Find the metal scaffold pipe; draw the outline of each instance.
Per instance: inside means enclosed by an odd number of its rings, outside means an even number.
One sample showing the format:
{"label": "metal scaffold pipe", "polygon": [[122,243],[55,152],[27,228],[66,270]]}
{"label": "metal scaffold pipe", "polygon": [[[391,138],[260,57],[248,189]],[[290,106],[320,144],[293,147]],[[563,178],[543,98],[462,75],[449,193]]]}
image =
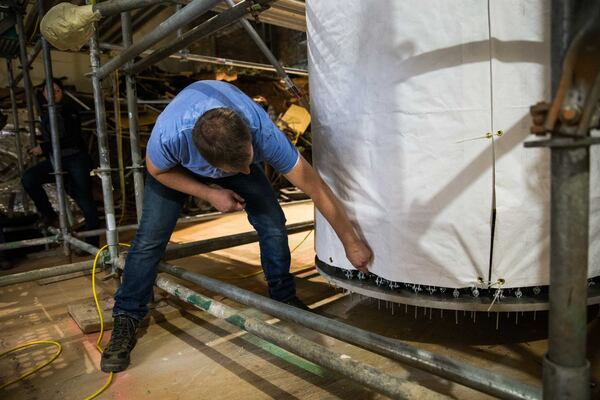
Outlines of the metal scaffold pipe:
{"label": "metal scaffold pipe", "polygon": [[[250,243],[258,241],[258,237],[254,231],[244,233],[207,239],[189,243],[184,250],[190,255],[200,254]],[[14,283],[18,283],[50,277],[63,275],[68,273],[82,271],[79,269],[71,269],[71,266],[76,264],[70,264],[61,266],[51,267],[40,270],[8,275],[0,277],[0,286],[5,286]],[[77,248],[87,252],[91,255],[96,255],[98,248],[70,235],[63,237],[57,235],[46,238],[32,239],[14,242],[0,244],[0,250],[4,250],[50,243],[58,242],[62,239]],[[288,234],[298,233],[307,230],[314,225],[309,222],[304,223],[287,225]],[[181,254],[177,245],[169,245],[174,247],[174,251],[167,251],[165,255],[165,260],[181,258]],[[54,228],[50,230],[57,234],[60,233]],[[85,264],[79,263],[77,265],[83,265]]]}
{"label": "metal scaffold pipe", "polygon": [[[40,52],[42,48],[42,44],[41,39],[38,39],[33,49],[31,54],[28,58],[26,65],[23,65],[22,68],[26,68],[29,69],[37,57]],[[16,75],[14,79],[15,85],[17,85],[21,80],[24,76],[24,72],[22,71]]]}
{"label": "metal scaffold pipe", "polygon": [[474,367],[466,363],[420,349],[399,341],[371,332],[313,313],[292,307],[224,282],[196,273],[188,271],[180,267],[165,263],[159,263],[159,270],[198,285],[203,288],[227,297],[240,303],[257,309],[275,317],[294,322],[324,334],[364,348],[379,354],[399,361],[428,372],[494,396],[506,399],[541,399],[541,389],[480,368]]}
{"label": "metal scaffold pipe", "polygon": [[109,149],[108,144],[108,136],[106,122],[106,116],[105,105],[103,96],[101,79],[95,73],[100,66],[100,52],[98,46],[97,32],[93,34],[89,44],[92,73],[92,81],[94,100],[96,119],[98,146],[100,169],[95,172],[101,177],[106,226],[106,237],[111,259],[115,261],[118,257],[118,234],[116,230],[116,222],[114,206]]}
{"label": "metal scaffold pipe", "polygon": [[110,0],[99,2],[93,5],[94,12],[99,12],[102,17],[106,17],[116,15],[125,12],[140,8],[143,8],[163,3],[176,3],[176,0]]}
{"label": "metal scaffold pipe", "polygon": [[[276,68],[269,64],[258,63],[232,59],[195,54],[190,53],[183,55],[176,53],[167,56],[170,58],[189,61],[221,65],[259,70],[276,72]],[[301,76],[308,76],[308,71],[304,69],[287,67],[283,66],[284,70],[289,74]],[[100,48],[103,49],[120,51],[124,50],[123,46],[120,46],[107,43],[100,43]],[[150,55],[154,52],[148,49],[140,54],[143,55]]]}
{"label": "metal scaffold pipe", "polygon": [[[253,7],[255,2],[248,0],[243,0],[232,8],[214,17],[190,30],[165,46],[155,51],[150,55],[135,63],[128,71],[133,74],[138,73],[172,54],[189,46],[196,41],[212,34],[236,22],[245,16],[251,7]],[[260,1],[261,6],[266,5],[272,1]]]}
{"label": "metal scaffold pipe", "polygon": [[64,275],[76,272],[91,271],[93,264],[93,260],[89,260],[80,262],[58,266],[40,269],[19,273],[3,276],[0,277],[0,287],[42,279],[52,277]]}
{"label": "metal scaffold pipe", "polygon": [[[232,213],[213,212],[209,213],[193,216],[189,216],[178,218],[176,226],[190,223],[206,221],[221,217],[228,215],[233,215],[240,212]],[[76,237],[81,238],[99,236],[105,233],[105,229],[97,229],[86,231],[73,233]],[[115,229],[120,232],[135,230],[140,226],[137,224],[120,225]],[[305,200],[300,200],[283,203],[282,206],[287,206],[310,203],[310,199]]]}
{"label": "metal scaffold pipe", "polygon": [[0,243],[0,251],[8,250],[27,247],[31,247],[49,244],[52,243],[56,243],[60,242],[60,238],[57,234],[52,236],[44,237],[41,238],[27,239],[12,242]]}
{"label": "metal scaffold pipe", "polygon": [[[61,234],[65,237],[68,233],[68,224],[66,212],[66,191],[65,193],[62,165],[62,157],[60,143],[60,136],[58,122],[56,114],[56,107],[54,95],[54,87],[50,48],[48,42],[43,38],[41,38],[45,74],[46,88],[46,95],[51,138],[52,152],[51,162],[54,170],[59,212],[59,219]],[[44,15],[44,2],[41,0],[37,0],[38,14],[40,18]],[[65,254],[69,255],[69,247],[65,242],[64,247]]]}
{"label": "metal scaffold pipe", "polygon": [[132,60],[145,50],[156,44],[170,34],[175,32],[180,26],[188,24],[200,16],[214,7],[221,0],[194,0],[157,26],[153,31],[146,35],[137,43],[128,48],[101,67],[92,72],[97,78],[101,79],[122,66],[128,61]]}
{"label": "metal scaffold pipe", "polygon": [[[129,130],[130,143],[132,162],[131,167],[133,171],[134,189],[136,212],[137,222],[139,223],[141,219],[143,204],[144,178],[144,169],[139,136],[137,95],[135,75],[126,71],[126,88]],[[130,12],[127,11],[121,14],[123,45],[124,49],[132,46],[132,25]],[[130,66],[134,63],[130,61],[126,64]]]}
{"label": "metal scaffold pipe", "polygon": [[15,135],[15,141],[18,167],[19,175],[22,176],[23,175],[24,167],[22,153],[22,148],[20,127],[19,120],[17,103],[16,94],[16,82],[14,78],[12,61],[10,58],[6,58],[6,66],[8,74],[8,83],[10,95],[11,103],[11,107],[13,119],[13,124]]}
{"label": "metal scaffold pipe", "polygon": [[[349,378],[353,381],[371,388],[394,399],[442,399],[447,397],[412,382],[386,373],[365,363],[340,354],[300,336],[244,314],[235,309],[183,286],[163,276],[159,276],[155,282],[156,286],[185,302],[194,306],[241,329],[257,336],[305,359]],[[283,306],[291,308],[288,304]]]}
{"label": "metal scaffold pipe", "polygon": [[[35,129],[35,116],[33,106],[34,102],[33,95],[33,89],[28,66],[28,60],[26,48],[26,35],[24,29],[22,16],[19,12],[15,13],[16,23],[16,28],[19,45],[20,63],[21,63],[23,78],[23,84],[25,92],[27,115],[28,121],[27,119],[29,134],[29,144],[32,148],[36,146]],[[40,39],[40,46],[42,45]]]}
{"label": "metal scaffold pipe", "polygon": [[[552,146],[550,150],[551,186],[550,216],[550,272],[548,334],[548,350],[543,362],[543,376],[544,398],[550,400],[567,398],[577,400],[590,399],[590,367],[586,350],[588,331],[587,318],[588,268],[590,212],[590,146]],[[556,100],[567,82],[576,82],[580,75],[569,72],[570,66],[584,58],[586,49],[597,52],[597,42],[600,31],[600,4],[596,2],[561,1],[553,0],[551,14],[551,65],[552,95]],[[582,140],[589,138],[590,120],[585,118],[585,105],[584,116],[578,123],[577,139]],[[599,94],[592,89],[587,95],[586,106],[597,107]],[[552,120],[552,140],[563,139]],[[596,85],[600,85],[600,71],[596,62],[595,71]],[[553,102],[552,107],[561,106],[559,102]],[[550,124],[551,118],[546,118],[546,126]],[[592,61],[587,68],[594,68]],[[578,8],[581,15],[575,15]]]}
{"label": "metal scaffold pipe", "polygon": [[[191,290],[163,276],[158,276],[155,285],[187,303],[195,306],[248,332],[256,335],[274,344],[317,364],[348,377],[355,381],[367,386],[394,399],[443,399],[447,397],[401,378],[387,374],[367,364],[335,352],[304,338],[243,314],[234,309]],[[91,253],[96,253],[100,249],[70,237],[68,239],[81,246]],[[120,269],[124,268],[124,261],[120,259],[114,262]],[[279,303],[281,307],[294,310],[294,307],[283,303]]]}
{"label": "metal scaffold pipe", "polygon": [[[300,90],[290,78],[281,64],[273,54],[269,48],[249,22],[245,19],[241,19],[239,22],[259,48],[263,54],[273,66],[279,76],[285,83],[289,92],[295,97],[296,97],[302,106],[309,110],[310,106],[306,98]],[[224,0],[231,9],[236,7],[234,0]]]}

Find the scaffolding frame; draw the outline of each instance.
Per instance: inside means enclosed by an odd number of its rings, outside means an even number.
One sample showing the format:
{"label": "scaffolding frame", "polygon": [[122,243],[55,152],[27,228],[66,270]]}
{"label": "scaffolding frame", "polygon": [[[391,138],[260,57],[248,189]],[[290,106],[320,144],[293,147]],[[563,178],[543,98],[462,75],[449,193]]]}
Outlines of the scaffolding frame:
{"label": "scaffolding frame", "polygon": [[[115,271],[125,264],[118,254],[118,232],[122,227],[116,227],[112,192],[111,171],[102,85],[102,79],[123,66],[125,70],[131,146],[134,180],[137,218],[139,223],[143,201],[143,171],[137,119],[137,98],[134,72],[150,64],[155,63],[184,48],[201,34],[210,34],[238,20],[271,63],[292,94],[308,107],[308,103],[249,22],[243,18],[248,12],[257,13],[273,2],[269,0],[241,1],[225,0],[229,9],[223,13],[177,37],[175,41],[136,63],[132,60],[181,26],[189,23],[215,6],[220,0],[193,0],[165,21],[138,43],[133,44],[132,39],[130,10],[160,2],[155,0],[111,0],[95,5],[116,14],[121,13],[124,51],[102,66],[100,60],[100,49],[97,32],[90,40],[91,77],[94,90],[100,168],[95,171],[101,177],[104,199],[106,225],[105,231],[110,255],[106,261]],[[159,270],[233,299],[241,303],[375,352],[488,394],[511,399],[542,399],[542,389],[436,354],[324,317],[271,300],[220,281],[162,262]],[[49,44],[42,37],[31,56],[27,57],[22,17],[17,11],[16,26],[19,38],[20,58],[25,89],[30,137],[34,145],[35,141],[32,89],[28,69],[38,52],[42,51],[46,76],[55,175],[59,199],[60,229],[53,237],[43,238],[44,242],[61,241],[68,255],[69,245],[94,254],[100,250],[71,235],[66,224],[65,197],[60,160],[60,150],[52,86],[52,69]],[[180,257],[256,241],[257,237],[247,233],[174,246],[167,250],[167,257]],[[553,295],[558,299],[564,298],[564,290],[551,295],[550,324],[568,324],[579,333],[586,331],[585,318],[581,321],[582,302],[557,308],[552,303]],[[1,277],[0,286],[91,269],[91,262],[70,264]],[[568,364],[573,358],[585,360],[585,337],[582,356],[581,337],[572,353],[573,343],[557,344],[558,335],[551,328],[549,344],[552,361],[558,364],[563,357]],[[396,398],[403,398],[408,393],[400,389],[406,382],[392,381],[381,371],[371,371],[370,379],[362,382],[376,390]],[[552,1],[553,18],[563,18],[572,11],[572,2]],[[557,382],[571,378],[568,366],[552,364],[551,368]],[[182,300],[211,312],[196,292],[185,295],[176,294]],[[155,284],[171,293],[181,293],[182,288],[160,276]],[[581,286],[581,273],[556,275],[561,281],[574,286]],[[558,189],[570,184],[568,174],[560,176],[553,172],[552,177]],[[552,207],[551,219],[555,220],[559,209],[585,207],[577,203]],[[544,398],[552,398],[552,389],[556,389],[556,384],[544,379]],[[336,371],[356,379],[356,369],[341,365]],[[567,27],[553,22],[553,34],[568,36]],[[288,227],[293,231],[312,229],[312,223]],[[570,265],[571,271],[587,268],[587,260],[580,259],[580,266]],[[587,388],[577,388],[577,398],[583,398],[589,391],[589,384]],[[562,48],[554,49],[557,54],[565,51],[569,40],[561,40]],[[332,367],[328,360],[314,359],[321,365]],[[38,0],[38,15],[43,16],[43,2]],[[215,303],[229,315],[235,315],[234,311]],[[287,348],[298,354],[305,355],[299,347]],[[558,245],[556,249],[569,255],[569,249]],[[267,338],[272,342],[283,345],[274,335]],[[550,269],[555,272],[561,266],[553,262]],[[585,212],[581,221],[589,223],[589,215]],[[567,161],[561,167],[563,172],[571,167]],[[569,319],[568,315],[574,311],[578,317]],[[552,237],[558,235],[553,224]],[[544,374],[549,366],[545,359]],[[246,329],[249,325],[241,324],[239,328]],[[135,229],[138,225],[129,225],[128,229]],[[15,85],[15,79],[11,77],[11,85]],[[99,234],[100,230],[87,235]]]}

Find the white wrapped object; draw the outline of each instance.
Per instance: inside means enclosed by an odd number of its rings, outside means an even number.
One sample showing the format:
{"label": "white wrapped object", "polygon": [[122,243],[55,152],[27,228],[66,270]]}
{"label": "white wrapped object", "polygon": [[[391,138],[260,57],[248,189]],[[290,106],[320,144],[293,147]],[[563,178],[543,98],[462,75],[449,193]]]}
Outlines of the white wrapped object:
{"label": "white wrapped object", "polygon": [[[479,0],[370,1],[308,1],[307,18],[314,160],[318,171],[342,200],[375,254],[370,271],[388,280],[446,287],[469,287],[504,280],[504,287],[548,285],[549,246],[549,150],[523,148],[523,142],[529,138],[529,106],[541,100],[549,100],[549,0],[494,2]],[[316,247],[318,259],[336,267],[351,268],[341,244],[329,224],[316,213]],[[492,265],[490,276],[491,224],[495,187],[497,215]],[[590,263],[590,277],[599,275],[598,263]]]}

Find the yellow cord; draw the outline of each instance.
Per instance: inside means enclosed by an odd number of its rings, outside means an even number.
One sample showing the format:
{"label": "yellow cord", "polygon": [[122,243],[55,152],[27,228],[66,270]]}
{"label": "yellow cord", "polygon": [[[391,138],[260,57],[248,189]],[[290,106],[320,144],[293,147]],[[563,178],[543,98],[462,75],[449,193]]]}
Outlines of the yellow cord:
{"label": "yellow cord", "polygon": [[57,349],[56,353],[50,358],[48,360],[16,378],[12,379],[5,383],[0,386],[0,390],[5,388],[10,385],[24,379],[29,376],[35,373],[51,363],[61,354],[62,350],[62,346],[58,342],[51,340],[41,340],[37,341],[34,341],[19,345],[11,349],[0,354],[0,358],[1,358],[11,353],[27,347],[38,345],[49,344],[55,346]]}
{"label": "yellow cord", "polygon": [[[62,352],[62,346],[58,342],[50,340],[40,340],[22,344],[0,354],[0,359],[8,354],[24,348],[37,345],[48,344],[56,346],[57,350],[53,356],[43,363],[18,377],[0,385],[0,390],[33,374],[53,362]],[[94,300],[100,323],[100,332],[95,345],[98,351],[102,353],[103,349],[100,345],[104,332],[104,323],[102,311],[99,302],[96,290],[95,281],[97,263],[103,251],[109,246],[105,244],[96,254],[93,264],[92,273],[92,290]],[[104,385],[91,395],[85,398],[85,400],[90,400],[96,397],[109,387],[112,382],[113,376],[112,371]],[[313,231],[312,229],[290,252],[290,254],[294,253],[308,238]],[[239,277],[229,278],[230,279],[243,279],[261,274],[262,270],[250,274]],[[130,245],[125,243],[119,243],[120,246],[130,247]],[[299,268],[301,269],[311,264],[306,265]]]}
{"label": "yellow cord", "polygon": [[290,254],[293,254],[308,238],[314,230],[315,229],[311,229],[305,237],[290,251]]}
{"label": "yellow cord", "polygon": [[[104,323],[102,311],[98,300],[95,283],[95,272],[99,258],[102,253],[109,245],[104,245],[96,254],[93,265],[92,272],[92,290],[96,308],[99,317],[100,325],[100,332],[98,338],[96,342],[96,347],[99,352],[102,353],[103,349],[100,345],[103,337],[104,331]],[[85,400],[90,400],[96,397],[109,387],[112,382],[113,377],[113,373],[110,372],[106,383],[93,394],[85,398]],[[122,246],[130,247],[130,244],[120,243],[118,244]]]}

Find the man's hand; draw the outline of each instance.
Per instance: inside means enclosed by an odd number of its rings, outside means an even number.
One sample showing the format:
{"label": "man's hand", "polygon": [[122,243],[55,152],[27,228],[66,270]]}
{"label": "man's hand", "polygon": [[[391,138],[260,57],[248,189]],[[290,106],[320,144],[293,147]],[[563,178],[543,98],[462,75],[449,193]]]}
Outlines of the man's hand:
{"label": "man's hand", "polygon": [[31,155],[38,156],[42,155],[43,152],[41,146],[37,146],[30,149],[29,152]]}
{"label": "man's hand", "polygon": [[356,269],[367,274],[368,270],[367,266],[370,262],[372,257],[372,253],[370,249],[361,239],[355,241],[349,245],[345,246],[346,257]]}
{"label": "man's hand", "polygon": [[208,201],[220,212],[226,213],[231,212],[240,211],[245,208],[245,200],[240,196],[236,193],[230,190],[218,187],[212,189],[209,193],[206,199]]}

